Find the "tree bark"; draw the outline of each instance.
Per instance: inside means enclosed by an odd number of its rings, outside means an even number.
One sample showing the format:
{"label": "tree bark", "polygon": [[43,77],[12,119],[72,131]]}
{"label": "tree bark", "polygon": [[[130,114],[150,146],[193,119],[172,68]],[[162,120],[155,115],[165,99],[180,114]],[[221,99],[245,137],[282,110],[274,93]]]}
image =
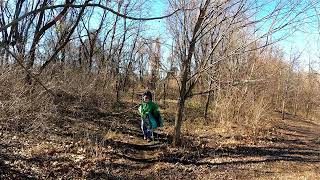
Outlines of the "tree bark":
{"label": "tree bark", "polygon": [[188,77],[190,73],[190,69],[192,58],[194,54],[197,41],[197,35],[201,27],[204,20],[207,9],[210,3],[210,0],[206,0],[205,4],[204,5],[200,10],[199,17],[198,15],[197,21],[193,30],[192,39],[190,42],[190,45],[188,51],[187,58],[184,60],[182,60],[182,71],[181,75],[182,75],[180,92],[179,95],[178,106],[178,110],[176,115],[174,131],[174,138],[173,142],[174,146],[179,146],[181,143],[181,130],[182,122],[184,114],[186,97]]}
{"label": "tree bark", "polygon": [[[212,91],[209,91],[208,95],[207,96],[206,103],[205,107],[204,118],[207,119],[209,104],[210,106],[210,101],[212,93]],[[213,88],[212,87],[213,82],[211,79],[209,89]],[[207,123],[207,120],[206,121]]]}

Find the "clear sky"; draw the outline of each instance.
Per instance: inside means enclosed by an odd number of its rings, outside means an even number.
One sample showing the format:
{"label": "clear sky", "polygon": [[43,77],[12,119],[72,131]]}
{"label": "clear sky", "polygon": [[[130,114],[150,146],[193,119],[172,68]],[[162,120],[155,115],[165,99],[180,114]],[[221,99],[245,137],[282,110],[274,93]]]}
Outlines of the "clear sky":
{"label": "clear sky", "polygon": [[[146,22],[146,24],[148,31],[147,36],[153,37],[158,36],[161,38],[161,42],[163,43],[161,48],[162,52],[162,57],[165,62],[169,56],[170,50],[171,41],[167,35],[166,26],[166,22],[165,18],[160,20],[150,21]],[[167,14],[167,6],[168,8],[167,0],[151,0],[150,13],[150,17],[158,17]],[[168,68],[170,67],[166,67],[164,68]]]}
{"label": "clear sky", "polygon": [[[151,17],[161,16],[166,14],[167,5],[166,0],[151,0],[150,12],[149,12]],[[149,21],[146,23],[149,29],[150,33],[155,34],[164,35],[166,34],[165,19],[160,19],[162,20]]]}
{"label": "clear sky", "polygon": [[[290,55],[295,54],[302,52],[299,62],[301,69],[307,69],[307,65],[310,59],[312,63],[314,68],[320,70],[319,59],[319,24],[318,19],[319,18],[315,17],[303,24],[297,27],[291,27],[282,31],[277,34],[275,34],[273,38],[276,39],[281,36],[285,35],[289,33],[294,33],[284,40],[276,44],[279,48],[283,49],[286,60],[290,60]],[[164,43],[170,44],[172,41],[168,41],[168,37],[166,34],[166,25],[165,20],[158,20],[156,21],[150,21],[146,23],[148,27],[150,36],[158,35],[162,38]],[[166,0],[151,0],[151,7],[150,16],[160,16],[166,14],[167,5]],[[271,11],[274,7],[277,1],[273,0],[264,0],[257,3],[268,3],[263,9],[259,9],[259,14],[256,16],[264,16]],[[304,13],[301,17],[317,14],[317,7],[311,8],[308,12]],[[267,31],[270,27],[271,21],[264,23],[265,28],[262,28],[262,31]],[[280,26],[283,22],[284,24],[288,18],[280,18],[277,22]],[[168,49],[164,47],[162,51],[165,59],[168,55]],[[302,6],[297,9],[301,11]],[[302,2],[306,1],[305,2],[310,0],[302,0]],[[264,33],[266,32],[259,32]]]}
{"label": "clear sky", "polygon": [[[300,16],[301,18],[300,25],[292,27],[286,31],[282,32],[283,33],[290,32],[294,32],[292,35],[277,44],[284,51],[286,60],[290,60],[290,57],[301,53],[300,59],[298,60],[300,68],[304,70],[308,70],[308,66],[309,62],[310,62],[314,70],[320,71],[319,60],[319,41],[320,36],[319,31],[319,17],[314,15],[318,14],[319,2],[318,5],[310,8]],[[310,18],[304,19],[307,17],[312,17]],[[301,0],[304,1],[310,1],[308,0]]]}
{"label": "clear sky", "polygon": [[[284,40],[277,43],[276,45],[284,50],[285,59],[289,61],[290,59],[290,55],[295,54],[302,52],[299,62],[300,67],[306,70],[309,59],[315,69],[320,70],[320,66],[319,59],[320,55],[319,48],[320,47],[319,42],[319,31],[320,33],[319,27],[320,21],[317,16],[296,27],[291,27],[283,30],[273,35],[271,39],[275,40],[283,35],[294,33]],[[170,39],[166,30],[166,19],[161,20],[147,21],[145,24],[145,28],[146,30],[144,36],[149,37],[155,38],[158,36],[161,38],[161,42],[165,44],[162,45],[162,57],[165,61],[169,55],[172,41]],[[167,10],[168,4],[167,0],[149,0],[147,6],[149,6],[150,10],[146,16],[151,17],[156,17],[165,15],[168,13]],[[259,8],[254,18],[258,18],[265,16],[273,10],[277,2],[281,1],[285,3],[289,1],[281,0],[259,0],[255,2],[262,4],[266,4],[263,8]],[[256,25],[262,27],[258,33],[263,34],[267,32],[272,22],[269,20],[262,23]],[[301,16],[302,18],[308,16],[320,13],[320,6],[312,8]],[[289,17],[281,17],[277,19],[275,26],[281,26],[281,24],[285,24]],[[300,0],[300,2],[312,2],[310,1],[318,2],[315,0]],[[302,9],[303,5],[297,9],[298,11]],[[299,2],[298,0],[293,2]],[[295,16],[293,14],[291,17]]]}

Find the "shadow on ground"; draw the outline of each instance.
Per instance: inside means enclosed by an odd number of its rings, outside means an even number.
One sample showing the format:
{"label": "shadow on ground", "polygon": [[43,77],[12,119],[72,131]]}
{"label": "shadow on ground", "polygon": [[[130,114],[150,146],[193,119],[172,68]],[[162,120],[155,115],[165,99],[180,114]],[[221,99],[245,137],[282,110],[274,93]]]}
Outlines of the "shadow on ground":
{"label": "shadow on ground", "polygon": [[[156,163],[166,163],[175,166],[176,164],[212,167],[218,167],[282,161],[308,163],[320,163],[320,143],[314,139],[319,137],[319,127],[305,119],[300,118],[287,115],[288,119],[277,128],[282,131],[282,135],[275,135],[271,137],[256,138],[255,141],[261,141],[268,142],[266,146],[252,145],[243,145],[220,147],[204,146],[195,143],[196,137],[187,137],[188,145],[180,149],[171,147],[172,136],[167,134],[160,130],[153,134],[158,138],[155,142],[149,143],[143,142],[139,124],[140,122],[136,109],[136,105],[123,107],[130,110],[123,113],[115,112],[102,112],[100,109],[88,106],[78,106],[76,105],[71,108],[58,108],[60,120],[56,125],[64,131],[58,132],[49,132],[69,137],[76,132],[64,127],[74,126],[78,123],[87,122],[96,127],[103,130],[93,131],[89,137],[83,134],[78,134],[76,138],[79,139],[89,138],[94,146],[112,147],[114,151],[105,153],[104,157],[111,157],[111,161],[102,161],[95,163],[97,170],[88,172],[84,177],[91,179],[99,178],[106,179],[146,179],[149,177],[138,175],[141,171],[149,169]],[[56,158],[46,155],[29,158],[10,154],[7,152],[0,151],[0,178],[6,178],[21,179],[44,178],[42,176],[19,169],[7,162],[23,161],[27,164],[32,165],[36,165],[42,168],[47,168],[56,174],[49,173],[46,177],[59,177],[58,175],[64,176],[64,172],[60,169],[56,170],[52,170],[50,166],[52,161],[63,162],[69,163],[65,173],[69,173],[78,174],[78,177],[83,177],[81,170],[81,164],[79,166],[72,165],[71,159],[67,158]],[[128,140],[123,140],[105,139],[105,129],[119,133],[128,138],[131,137],[141,140],[141,143],[132,142]],[[0,144],[0,149],[6,149],[11,148],[14,144]],[[209,141],[222,141],[226,140],[222,137],[218,139],[213,138]],[[117,122],[117,125],[112,125],[113,122]],[[116,160],[125,161],[121,163]]]}

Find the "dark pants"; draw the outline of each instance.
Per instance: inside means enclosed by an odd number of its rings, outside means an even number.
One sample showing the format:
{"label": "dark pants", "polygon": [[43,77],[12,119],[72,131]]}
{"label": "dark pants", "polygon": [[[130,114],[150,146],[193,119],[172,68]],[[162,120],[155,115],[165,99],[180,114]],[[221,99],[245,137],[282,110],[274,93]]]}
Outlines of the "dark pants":
{"label": "dark pants", "polygon": [[150,139],[152,139],[152,130],[151,123],[150,123],[148,115],[147,116],[145,119],[141,118],[141,129],[145,138]]}

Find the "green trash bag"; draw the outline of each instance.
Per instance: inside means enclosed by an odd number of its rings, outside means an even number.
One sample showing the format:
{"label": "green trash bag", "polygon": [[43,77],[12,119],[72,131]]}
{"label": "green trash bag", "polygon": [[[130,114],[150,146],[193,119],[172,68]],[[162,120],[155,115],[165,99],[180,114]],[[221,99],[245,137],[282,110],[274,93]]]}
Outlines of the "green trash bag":
{"label": "green trash bag", "polygon": [[155,129],[159,127],[163,127],[163,121],[160,115],[159,118],[155,118],[150,112],[148,115],[149,119],[152,129]]}

